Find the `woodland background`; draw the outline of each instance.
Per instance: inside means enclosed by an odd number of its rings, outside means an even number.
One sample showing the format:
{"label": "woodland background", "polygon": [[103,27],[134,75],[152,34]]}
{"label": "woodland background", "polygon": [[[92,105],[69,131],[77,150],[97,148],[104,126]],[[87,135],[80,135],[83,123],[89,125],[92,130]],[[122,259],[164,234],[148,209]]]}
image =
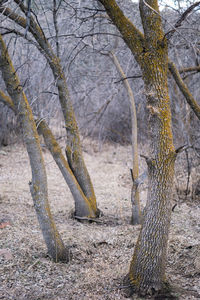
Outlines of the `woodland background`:
{"label": "woodland background", "polygon": [[[12,111],[0,102],[0,136],[1,176],[0,203],[2,207],[1,218],[9,224],[4,230],[1,240],[4,248],[12,249],[8,261],[3,258],[4,284],[2,288],[2,299],[124,299],[121,294],[120,279],[127,273],[128,265],[139,230],[139,225],[134,228],[129,224],[131,205],[129,201],[131,185],[130,169],[131,165],[131,117],[129,101],[124,83],[109,54],[113,50],[129,80],[135,98],[137,111],[139,148],[141,154],[148,153],[148,132],[143,83],[140,70],[134,60],[132,55],[116,30],[103,15],[102,7],[96,1],[62,1],[57,15],[58,37],[55,29],[50,1],[32,1],[32,7],[49,41],[59,56],[64,68],[71,97],[81,133],[84,153],[95,187],[99,207],[105,214],[100,224],[80,224],[70,218],[73,206],[70,194],[61,178],[50,156],[44,146],[45,164],[49,165],[50,201],[55,218],[60,230],[71,247],[74,258],[68,267],[63,264],[56,265],[45,257],[45,250],[42,239],[38,238],[39,231],[28,189],[28,182],[30,178],[30,170],[25,171],[28,160],[22,145],[20,124]],[[177,158],[175,174],[174,205],[175,205],[169,255],[168,272],[179,288],[177,292],[182,299],[196,299],[200,297],[199,277],[200,271],[198,262],[200,258],[199,223],[198,218],[200,194],[200,144],[199,121],[191,110],[169,73],[169,86],[171,102],[173,129],[175,148],[188,144],[188,148]],[[36,48],[23,38],[13,33],[8,33],[8,28],[13,27],[8,19],[4,21],[2,31],[15,67],[34,113],[37,117],[45,119],[64,148],[64,123],[52,73],[44,58]],[[200,71],[187,72],[187,68],[200,65],[199,47],[200,43],[200,22],[199,9],[195,9],[187,18],[180,28],[174,33],[169,45],[169,56],[176,64],[195,99],[199,100],[200,88]],[[161,10],[165,32],[169,31],[185,8],[192,1],[176,1],[176,8],[167,6]],[[137,3],[127,0],[118,2],[127,16],[141,29]],[[142,206],[145,206],[146,182],[141,189]],[[140,158],[140,172],[145,171],[145,162]],[[1,79],[0,88],[6,90]],[[34,286],[34,280],[40,283]]]}
{"label": "woodland background", "polygon": [[[59,12],[57,16],[58,29],[59,55],[63,64],[71,97],[73,102],[76,115],[82,135],[94,137],[101,143],[105,141],[118,142],[124,144],[130,143],[131,127],[129,102],[126,90],[120,76],[109,55],[111,50],[115,53],[127,77],[130,78],[129,82],[133,91],[136,103],[139,133],[138,137],[140,142],[146,141],[147,135],[147,124],[145,116],[145,100],[140,71],[133,57],[114,26],[110,25],[101,12],[94,8],[100,9],[98,3],[84,0],[70,3],[61,3]],[[55,124],[57,129],[62,129],[62,119],[53,76],[43,57],[36,48],[21,37],[9,34],[4,36],[9,42],[9,49],[16,69],[35,115]],[[169,46],[169,56],[180,70],[199,64],[199,52],[194,48],[199,46],[199,12],[197,8],[187,19],[180,29],[175,32]],[[189,143],[198,143],[199,135],[197,119],[190,110],[182,95],[169,74],[169,88],[171,95],[174,141],[177,146]],[[33,8],[44,31],[54,49],[56,49],[56,40],[54,24],[52,18],[52,5],[46,1],[40,1],[40,6],[33,1]],[[10,142],[9,131],[16,129],[14,117],[10,116],[7,108],[1,104],[1,127],[0,138],[1,144]],[[118,1],[127,16],[141,29],[138,7],[139,4],[128,1]],[[166,32],[170,31],[172,26],[185,8],[181,10],[176,10],[168,7],[162,10],[164,28]],[[189,72],[185,71],[183,77],[195,99],[198,99],[199,92],[199,75],[197,71]],[[7,28],[11,22],[8,20]]]}

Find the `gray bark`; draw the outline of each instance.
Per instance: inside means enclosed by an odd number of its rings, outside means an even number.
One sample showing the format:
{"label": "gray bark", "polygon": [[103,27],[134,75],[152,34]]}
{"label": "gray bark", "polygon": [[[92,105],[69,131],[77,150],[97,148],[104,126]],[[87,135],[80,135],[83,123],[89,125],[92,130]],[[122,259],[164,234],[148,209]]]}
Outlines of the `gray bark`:
{"label": "gray bark", "polygon": [[32,173],[32,180],[30,183],[30,189],[40,227],[50,256],[56,261],[62,260],[67,262],[69,259],[69,251],[64,245],[53,220],[48,201],[47,181],[45,168],[38,136],[37,131],[30,106],[23,91],[16,73],[8,54],[6,46],[1,36],[0,37],[0,62],[2,75],[8,92],[14,104],[16,112],[19,115],[23,130],[23,137],[29,157]]}

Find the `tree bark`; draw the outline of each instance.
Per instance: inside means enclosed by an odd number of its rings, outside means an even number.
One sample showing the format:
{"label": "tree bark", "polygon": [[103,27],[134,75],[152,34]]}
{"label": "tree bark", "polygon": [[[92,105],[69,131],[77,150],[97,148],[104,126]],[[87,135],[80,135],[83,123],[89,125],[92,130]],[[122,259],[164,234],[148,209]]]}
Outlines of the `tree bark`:
{"label": "tree bark", "polygon": [[143,218],[144,219],[131,264],[129,274],[131,283],[136,291],[142,294],[146,294],[161,290],[165,280],[165,266],[167,245],[170,222],[171,214],[171,197],[173,184],[174,170],[174,164],[176,155],[173,144],[171,126],[171,120],[170,105],[167,86],[167,66],[165,60],[167,62],[166,49],[162,49],[163,54],[155,55],[153,49],[150,53],[150,59],[146,56],[142,63],[142,71],[145,84],[149,122],[149,129],[151,145],[151,151],[150,156],[147,160],[148,170],[148,189],[147,202]]}
{"label": "tree bark", "polygon": [[49,254],[55,261],[69,261],[69,250],[64,245],[53,219],[48,201],[47,182],[46,173],[43,159],[36,127],[33,117],[32,112],[21,86],[15,70],[10,59],[6,46],[1,36],[0,37],[0,66],[2,74],[8,93],[13,101],[15,109],[20,118],[23,131],[23,137],[29,157],[32,173],[32,180],[30,183],[30,189],[34,204],[35,209],[39,223]]}
{"label": "tree bark", "polygon": [[142,226],[134,252],[129,272],[129,280],[133,291],[145,295],[161,290],[165,281],[165,267],[167,248],[168,235],[170,223],[171,209],[171,197],[173,184],[174,170],[174,165],[176,154],[174,149],[171,125],[171,119],[170,102],[168,92],[167,80],[168,58],[167,43],[162,29],[161,18],[159,14],[158,4],[157,0],[140,0],[140,13],[144,31],[144,35],[125,17],[114,0],[99,0],[104,6],[108,14],[121,33],[124,40],[130,49],[141,68],[145,87],[145,94],[147,101],[148,116],[150,143],[150,153],[147,159],[148,171],[148,191],[147,202],[144,213]]}
{"label": "tree bark", "polygon": [[75,216],[83,217],[87,216],[89,218],[94,218],[95,216],[94,212],[95,208],[91,209],[91,206],[83,192],[70,168],[68,163],[62,153],[62,151],[60,147],[52,133],[50,129],[44,120],[40,121],[39,119],[38,124],[38,132],[43,135],[44,141],[48,149],[51,153],[63,176],[69,187],[75,201]]}

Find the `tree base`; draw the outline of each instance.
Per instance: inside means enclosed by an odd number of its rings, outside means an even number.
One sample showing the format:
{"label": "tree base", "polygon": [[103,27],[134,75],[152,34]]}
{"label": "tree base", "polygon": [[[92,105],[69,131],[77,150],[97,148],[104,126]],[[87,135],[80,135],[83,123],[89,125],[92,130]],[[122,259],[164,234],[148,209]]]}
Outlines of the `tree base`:
{"label": "tree base", "polygon": [[133,225],[141,225],[142,223],[142,216],[139,217],[141,218],[137,218],[131,217],[131,219],[130,224]]}
{"label": "tree base", "polygon": [[127,274],[124,279],[122,289],[123,287],[123,296],[127,298],[131,298],[134,294],[137,295],[143,299],[153,299],[157,300],[177,299],[179,298],[176,291],[175,290],[167,281],[163,283],[162,287],[161,289],[157,291],[153,288],[146,293],[142,293],[142,291],[138,291],[136,287],[131,283],[129,278],[129,274]]}
{"label": "tree base", "polygon": [[70,252],[68,248],[66,248],[61,252],[63,253],[57,253],[57,255],[51,254],[52,253],[47,253],[47,256],[51,258],[55,263],[60,263],[60,262],[64,263],[68,263],[71,259],[72,258],[72,254]]}
{"label": "tree base", "polygon": [[103,212],[99,209],[97,208],[96,214],[95,218],[84,216],[78,216],[76,213],[76,211],[72,211],[71,214],[71,218],[75,219],[80,222],[83,223],[93,223],[91,222],[101,223],[101,221],[97,220],[99,218],[103,216]]}

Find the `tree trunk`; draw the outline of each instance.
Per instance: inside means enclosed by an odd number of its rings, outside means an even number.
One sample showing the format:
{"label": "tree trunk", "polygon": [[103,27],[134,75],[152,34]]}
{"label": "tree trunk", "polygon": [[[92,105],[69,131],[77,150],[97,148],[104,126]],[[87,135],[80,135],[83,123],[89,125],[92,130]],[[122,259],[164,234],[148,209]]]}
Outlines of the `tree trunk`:
{"label": "tree trunk", "polygon": [[55,261],[69,261],[69,251],[65,247],[54,222],[50,209],[48,201],[47,182],[46,173],[38,136],[37,131],[30,106],[20,84],[18,77],[8,54],[6,46],[1,36],[0,37],[0,60],[2,75],[8,92],[12,100],[13,100],[16,112],[19,115],[23,131],[23,137],[29,157],[32,173],[32,182],[30,182],[30,189],[34,204],[35,209],[42,233],[50,255]]}
{"label": "tree trunk", "polygon": [[129,277],[134,289],[141,294],[146,294],[161,290],[165,280],[165,267],[168,237],[171,215],[171,202],[174,173],[174,165],[176,154],[174,149],[171,125],[171,119],[170,102],[168,93],[167,78],[168,60],[167,45],[165,40],[163,40],[163,35],[161,24],[161,20],[154,10],[159,10],[155,1],[148,1],[149,5],[153,6],[153,10],[140,1],[140,7],[146,41],[146,49],[140,57],[140,64],[145,85],[145,90],[147,101],[148,116],[150,140],[150,156],[147,160],[148,170],[148,193],[143,222],[141,230],[134,253],[130,268]]}
{"label": "tree trunk", "polygon": [[131,264],[130,271],[130,280],[138,292],[145,294],[160,290],[165,278],[165,269],[166,253],[171,212],[171,199],[173,183],[174,169],[174,164],[176,155],[174,149],[172,137],[170,105],[167,86],[167,60],[166,51],[164,48],[161,56],[149,51],[150,58],[145,57],[142,63],[143,78],[145,83],[149,121],[149,127],[151,146],[151,156],[147,159],[148,169],[148,191],[147,202],[144,214],[144,219]]}
{"label": "tree trunk", "polygon": [[38,131],[43,135],[44,141],[48,149],[51,153],[63,176],[69,187],[75,201],[75,216],[93,218],[95,217],[94,212],[95,208],[91,209],[91,206],[83,192],[70,168],[68,163],[64,157],[62,153],[62,151],[60,147],[48,126],[44,120],[38,122]]}
{"label": "tree trunk", "polygon": [[[79,217],[83,218],[87,216],[86,218],[93,218],[95,217],[92,210],[90,208],[90,204],[85,196],[82,191],[68,164],[68,163],[63,155],[60,147],[52,133],[50,129],[44,120],[36,120],[37,126],[37,131],[43,135],[44,141],[48,149],[51,153],[63,176],[65,180],[68,185],[71,192],[75,201],[75,217],[79,216]],[[6,105],[16,113],[15,107],[10,97],[6,96],[0,89],[0,102],[2,102]]]}
{"label": "tree trunk", "polygon": [[[55,58],[50,60],[50,64],[56,83],[58,89],[59,97],[60,102],[65,122],[66,133],[67,133],[66,147],[65,151],[69,166],[71,170],[83,192],[90,206],[90,211],[93,211],[90,217],[97,217],[99,212],[97,208],[96,199],[93,186],[90,177],[84,161],[80,140],[79,131],[68,90],[66,83],[65,75],[63,72],[58,59],[54,57]],[[80,211],[80,215],[76,210],[75,214],[80,217],[82,217],[85,211]],[[84,207],[84,204],[81,206]],[[87,215],[84,217],[88,217]]]}
{"label": "tree trunk", "polygon": [[148,167],[148,179],[149,183],[147,201],[143,218],[142,226],[135,249],[130,267],[129,278],[133,290],[140,294],[146,294],[161,290],[165,280],[165,267],[168,235],[170,223],[171,209],[171,197],[173,184],[174,168],[176,153],[174,149],[171,125],[171,117],[170,104],[168,92],[167,79],[168,59],[167,42],[164,36],[157,0],[140,0],[140,12],[144,33],[143,35],[124,15],[114,0],[100,0],[110,17],[121,33],[124,40],[132,52],[142,71],[145,87],[145,91],[147,102],[150,143],[150,153],[149,158],[146,158]]}
{"label": "tree trunk", "polygon": [[123,81],[129,97],[130,106],[131,114],[132,136],[131,134],[132,153],[133,165],[132,170],[131,170],[133,183],[131,191],[132,214],[131,219],[131,224],[135,225],[141,223],[142,215],[141,216],[140,202],[139,187],[139,183],[137,182],[139,175],[139,169],[138,152],[137,131],[137,117],[135,103],[134,96],[131,88],[124,72],[116,56],[112,50],[110,54],[110,55],[118,71],[124,80]]}

